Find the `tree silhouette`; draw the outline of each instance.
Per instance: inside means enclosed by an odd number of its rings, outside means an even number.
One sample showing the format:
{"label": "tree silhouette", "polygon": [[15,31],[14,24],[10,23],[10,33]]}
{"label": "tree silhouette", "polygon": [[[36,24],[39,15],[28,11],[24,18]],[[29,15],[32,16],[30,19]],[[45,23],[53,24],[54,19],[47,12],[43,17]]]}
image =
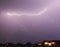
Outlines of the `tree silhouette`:
{"label": "tree silhouette", "polygon": [[27,42],[26,45],[26,46],[31,47],[32,45],[32,43],[31,42]]}

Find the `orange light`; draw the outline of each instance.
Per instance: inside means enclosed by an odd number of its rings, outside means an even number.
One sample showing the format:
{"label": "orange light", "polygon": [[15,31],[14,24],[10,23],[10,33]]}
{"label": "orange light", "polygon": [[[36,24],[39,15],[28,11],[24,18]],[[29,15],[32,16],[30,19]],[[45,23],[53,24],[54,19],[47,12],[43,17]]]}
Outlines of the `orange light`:
{"label": "orange light", "polygon": [[52,44],[55,44],[55,42],[52,42]]}
{"label": "orange light", "polygon": [[51,43],[47,44],[50,46],[53,44]]}
{"label": "orange light", "polygon": [[46,45],[48,45],[48,42],[43,43]]}

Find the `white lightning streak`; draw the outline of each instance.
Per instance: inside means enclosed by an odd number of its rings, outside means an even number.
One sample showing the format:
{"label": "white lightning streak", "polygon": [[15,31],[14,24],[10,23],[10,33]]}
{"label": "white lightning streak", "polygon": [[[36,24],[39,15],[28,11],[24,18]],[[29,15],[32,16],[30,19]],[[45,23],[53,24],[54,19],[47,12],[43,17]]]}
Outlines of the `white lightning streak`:
{"label": "white lightning streak", "polygon": [[9,11],[4,13],[4,15],[11,16],[24,16],[22,15],[31,16],[37,16],[41,15],[46,12],[48,8],[44,8],[43,10],[38,12],[39,13],[28,13],[24,12],[26,13],[21,13],[13,12],[9,12]]}

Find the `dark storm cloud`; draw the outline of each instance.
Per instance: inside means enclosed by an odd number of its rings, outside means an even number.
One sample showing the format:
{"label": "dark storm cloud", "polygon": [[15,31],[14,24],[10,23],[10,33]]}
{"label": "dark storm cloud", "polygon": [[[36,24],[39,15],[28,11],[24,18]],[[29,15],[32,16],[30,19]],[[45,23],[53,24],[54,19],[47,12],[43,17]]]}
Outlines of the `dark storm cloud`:
{"label": "dark storm cloud", "polygon": [[0,4],[1,8],[6,9],[19,10],[21,10],[26,12],[27,10],[27,12],[32,11],[30,12],[34,11],[38,11],[43,8],[47,6],[51,1],[45,0],[0,0]]}
{"label": "dark storm cloud", "polygon": [[[2,40],[9,42],[26,42],[29,41],[34,42],[38,41],[36,42],[41,41],[47,39],[58,39],[59,38],[60,40],[59,36],[60,32],[59,33],[60,29],[60,15],[59,17],[60,13],[59,14],[60,10],[58,3],[55,2],[50,0],[0,0],[0,9],[2,13],[4,9],[5,10],[8,11],[6,10],[17,11],[30,12],[30,13],[35,12],[39,12],[39,10],[41,10],[43,8],[49,7],[48,8],[47,12],[43,15],[37,16],[26,16],[26,15],[18,17],[17,15],[16,17],[12,16],[12,17],[0,15],[0,39],[1,37],[0,41],[4,41]],[[56,3],[57,5],[53,5]],[[52,1],[53,3],[54,4],[51,3]],[[56,6],[58,5],[58,7]]]}

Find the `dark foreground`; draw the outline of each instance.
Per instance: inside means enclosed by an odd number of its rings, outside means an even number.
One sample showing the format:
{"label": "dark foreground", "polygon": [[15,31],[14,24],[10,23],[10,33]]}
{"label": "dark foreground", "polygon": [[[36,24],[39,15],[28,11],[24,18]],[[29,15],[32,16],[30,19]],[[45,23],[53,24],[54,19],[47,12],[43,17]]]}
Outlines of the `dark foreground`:
{"label": "dark foreground", "polygon": [[35,44],[28,43],[26,44],[18,44],[20,43],[17,44],[8,43],[4,44],[0,44],[0,47],[60,47],[60,45],[47,45]]}
{"label": "dark foreground", "polygon": [[29,42],[25,44],[19,43],[14,44],[12,43],[0,43],[0,47],[60,47],[60,40],[45,40],[45,41],[33,44]]}

